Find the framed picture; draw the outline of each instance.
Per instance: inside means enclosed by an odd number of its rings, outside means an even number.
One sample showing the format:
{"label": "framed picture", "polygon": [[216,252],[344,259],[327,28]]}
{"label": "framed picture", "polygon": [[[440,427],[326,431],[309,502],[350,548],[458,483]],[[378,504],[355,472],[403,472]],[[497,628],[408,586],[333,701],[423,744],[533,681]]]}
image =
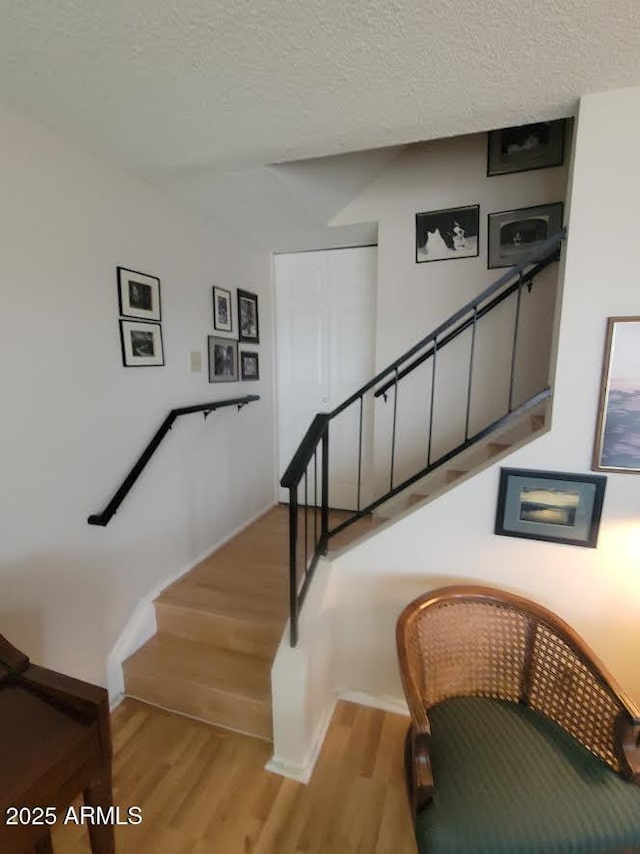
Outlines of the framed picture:
{"label": "framed picture", "polygon": [[488,138],[487,176],[492,176],[545,168],[562,165],[564,158],[566,119],[536,123],[522,126],[506,128],[489,132]]}
{"label": "framed picture", "polygon": [[121,267],[117,267],[120,315],[124,316],[152,321],[161,321],[160,289],[160,282],[158,278]]}
{"label": "framed picture", "polygon": [[416,213],[416,263],[479,256],[479,205],[420,213]]}
{"label": "framed picture", "polygon": [[517,265],[546,240],[562,228],[563,214],[563,204],[559,202],[489,214],[488,219],[488,269]]}
{"label": "framed picture", "polygon": [[231,295],[230,291],[219,287],[214,286],[212,290],[213,292],[213,306],[214,328],[219,331],[232,332],[232,318]]}
{"label": "framed picture", "polygon": [[254,343],[259,343],[259,328],[258,305],[258,298],[256,294],[239,289],[237,291],[238,308],[239,340]]}
{"label": "framed picture", "polygon": [[164,365],[164,359],[161,324],[137,321],[120,320],[120,329],[123,363],[125,367],[159,366]]}
{"label": "framed picture", "polygon": [[208,348],[209,382],[234,382],[238,380],[238,345],[236,341],[227,338],[223,338],[212,336],[208,336]]}
{"label": "framed picture", "polygon": [[241,380],[259,380],[259,356],[257,352],[242,351],[240,354],[241,366]]}
{"label": "framed picture", "polygon": [[608,319],[600,398],[592,469],[640,474],[640,316],[630,317],[613,317]]}
{"label": "framed picture", "polygon": [[500,535],[561,543],[596,548],[606,482],[606,476],[501,468],[495,533]]}

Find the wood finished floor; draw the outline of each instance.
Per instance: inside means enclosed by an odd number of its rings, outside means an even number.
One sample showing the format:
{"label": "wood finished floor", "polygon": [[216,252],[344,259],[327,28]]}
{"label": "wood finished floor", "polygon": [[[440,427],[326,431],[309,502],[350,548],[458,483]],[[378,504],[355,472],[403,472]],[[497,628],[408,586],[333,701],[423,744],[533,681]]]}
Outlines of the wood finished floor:
{"label": "wood finished floor", "polygon": [[[341,701],[337,707],[309,786],[300,784],[263,770],[272,752],[269,744],[155,708],[127,698],[112,714],[114,753],[114,802],[122,808],[141,806],[144,820],[140,826],[116,826],[116,854],[344,854],[416,854],[403,776],[403,741],[408,718]],[[90,854],[86,828],[56,825],[52,835],[55,854]]]}

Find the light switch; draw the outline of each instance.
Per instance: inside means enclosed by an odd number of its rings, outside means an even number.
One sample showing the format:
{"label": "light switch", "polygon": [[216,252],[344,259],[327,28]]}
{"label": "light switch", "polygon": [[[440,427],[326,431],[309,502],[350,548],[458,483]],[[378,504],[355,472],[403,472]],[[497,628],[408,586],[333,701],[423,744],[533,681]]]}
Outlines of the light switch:
{"label": "light switch", "polygon": [[201,372],[202,368],[202,362],[201,351],[190,351],[189,356],[189,363],[190,371],[195,373],[197,372]]}

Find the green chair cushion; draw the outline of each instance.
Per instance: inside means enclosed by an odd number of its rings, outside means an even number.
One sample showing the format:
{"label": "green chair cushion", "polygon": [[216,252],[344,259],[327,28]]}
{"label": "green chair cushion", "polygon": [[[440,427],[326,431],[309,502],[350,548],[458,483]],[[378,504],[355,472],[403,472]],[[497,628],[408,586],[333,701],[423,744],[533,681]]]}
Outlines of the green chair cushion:
{"label": "green chair cushion", "polygon": [[459,697],[444,701],[429,710],[434,799],[417,817],[416,836],[420,851],[430,854],[551,854],[607,852],[640,848],[640,787],[626,781],[545,716],[525,706],[504,701],[478,697]]}

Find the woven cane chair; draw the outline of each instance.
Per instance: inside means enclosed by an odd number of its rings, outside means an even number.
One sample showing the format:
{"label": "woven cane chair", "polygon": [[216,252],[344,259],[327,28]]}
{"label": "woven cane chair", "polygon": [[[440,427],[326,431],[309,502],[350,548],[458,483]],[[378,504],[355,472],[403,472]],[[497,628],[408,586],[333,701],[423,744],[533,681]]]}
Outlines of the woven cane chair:
{"label": "woven cane chair", "polygon": [[412,720],[407,736],[405,755],[407,781],[419,851],[434,854],[485,854],[502,851],[506,854],[617,852],[640,851],[640,712],[576,633],[553,613],[526,599],[486,587],[457,586],[442,588],[411,602],[400,615],[397,626],[397,645],[402,681]]}

